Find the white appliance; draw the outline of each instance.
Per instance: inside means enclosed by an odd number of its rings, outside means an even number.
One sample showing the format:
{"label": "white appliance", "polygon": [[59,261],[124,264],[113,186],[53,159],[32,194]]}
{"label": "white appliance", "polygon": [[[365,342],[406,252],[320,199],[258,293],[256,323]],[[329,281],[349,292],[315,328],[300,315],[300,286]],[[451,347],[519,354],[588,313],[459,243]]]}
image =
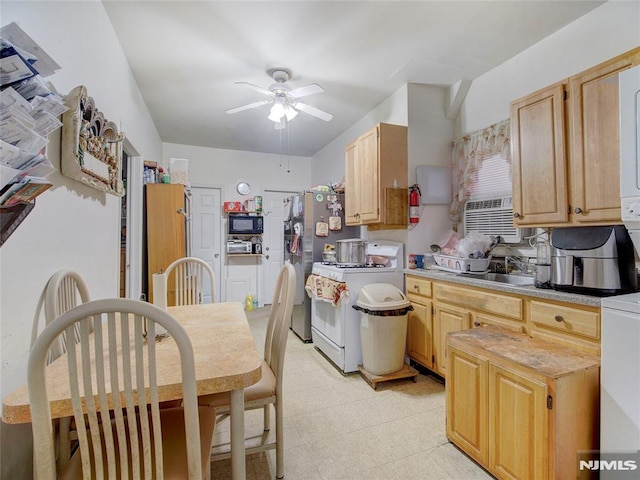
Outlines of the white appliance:
{"label": "white appliance", "polygon": [[640,65],[623,71],[619,75],[620,136],[620,182],[622,217],[623,222],[628,230],[636,249],[636,253],[640,254]]}
{"label": "white appliance", "polygon": [[358,371],[358,366],[362,364],[362,354],[360,334],[360,315],[352,306],[356,304],[360,289],[365,285],[372,283],[389,283],[403,291],[403,244],[398,242],[382,241],[372,241],[367,243],[367,255],[387,256],[390,260],[386,266],[365,265],[361,266],[345,266],[324,264],[317,262],[313,264],[312,274],[327,278],[336,282],[345,282],[349,296],[343,298],[336,306],[324,300],[317,298],[311,298],[311,329],[313,342],[318,349],[341,370],[345,373]]}
{"label": "white appliance", "polygon": [[601,386],[600,449],[601,453],[622,452],[635,452],[640,450],[640,292],[602,299],[601,362]]}

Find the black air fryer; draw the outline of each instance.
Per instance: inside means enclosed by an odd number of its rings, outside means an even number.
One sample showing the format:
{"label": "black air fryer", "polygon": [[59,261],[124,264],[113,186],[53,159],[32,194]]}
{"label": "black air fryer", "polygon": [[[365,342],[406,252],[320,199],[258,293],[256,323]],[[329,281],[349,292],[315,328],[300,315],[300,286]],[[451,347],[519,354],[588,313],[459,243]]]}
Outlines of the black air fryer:
{"label": "black air fryer", "polygon": [[602,296],[619,294],[636,290],[638,284],[633,245],[626,228],[621,225],[596,227],[573,227],[553,229],[551,234],[552,256],[552,288],[556,290]]}

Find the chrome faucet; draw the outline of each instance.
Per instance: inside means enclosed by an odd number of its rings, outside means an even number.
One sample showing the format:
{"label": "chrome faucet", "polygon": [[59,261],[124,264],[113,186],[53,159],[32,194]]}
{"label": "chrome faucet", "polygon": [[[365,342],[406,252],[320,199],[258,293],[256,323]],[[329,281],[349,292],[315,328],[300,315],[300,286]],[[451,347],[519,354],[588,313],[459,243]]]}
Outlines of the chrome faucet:
{"label": "chrome faucet", "polygon": [[[512,255],[514,256],[505,256],[505,273],[510,273],[514,268],[524,274],[528,274],[532,273],[533,265],[520,256]],[[513,265],[510,271],[509,265]]]}

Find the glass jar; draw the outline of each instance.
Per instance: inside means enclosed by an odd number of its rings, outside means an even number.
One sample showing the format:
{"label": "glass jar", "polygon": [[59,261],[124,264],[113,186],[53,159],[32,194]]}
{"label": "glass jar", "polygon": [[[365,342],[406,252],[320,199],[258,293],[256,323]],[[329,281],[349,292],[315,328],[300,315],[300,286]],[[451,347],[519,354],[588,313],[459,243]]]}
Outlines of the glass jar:
{"label": "glass jar", "polygon": [[536,248],[536,267],[535,286],[538,288],[551,288],[551,245],[545,240],[537,241]]}

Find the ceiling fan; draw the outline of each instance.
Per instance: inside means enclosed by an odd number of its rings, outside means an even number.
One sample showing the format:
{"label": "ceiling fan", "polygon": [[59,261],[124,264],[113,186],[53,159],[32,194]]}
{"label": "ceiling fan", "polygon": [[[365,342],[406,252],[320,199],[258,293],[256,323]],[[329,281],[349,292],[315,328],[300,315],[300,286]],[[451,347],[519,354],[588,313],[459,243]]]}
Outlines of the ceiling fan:
{"label": "ceiling fan", "polygon": [[275,123],[275,129],[282,129],[286,127],[286,123],[292,120],[297,115],[299,111],[304,112],[325,121],[330,121],[333,117],[333,115],[310,105],[298,101],[298,99],[309,95],[325,92],[320,85],[314,83],[299,88],[293,89],[286,83],[290,77],[290,71],[283,68],[276,68],[266,71],[276,81],[267,89],[258,86],[247,82],[236,82],[236,84],[245,86],[253,90],[268,96],[270,98],[226,110],[225,113],[232,114],[270,104],[272,105],[268,118]]}

